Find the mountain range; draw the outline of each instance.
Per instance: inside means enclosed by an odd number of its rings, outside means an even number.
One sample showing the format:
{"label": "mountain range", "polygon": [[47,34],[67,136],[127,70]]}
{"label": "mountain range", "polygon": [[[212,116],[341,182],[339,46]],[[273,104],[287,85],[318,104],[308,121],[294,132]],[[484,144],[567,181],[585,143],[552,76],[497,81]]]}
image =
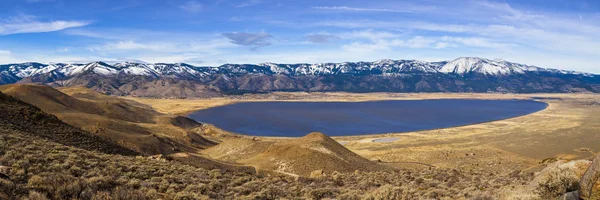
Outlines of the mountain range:
{"label": "mountain range", "polygon": [[462,57],[451,61],[429,62],[414,60],[381,60],[370,62],[316,63],[318,64],[279,64],[273,63],[251,64],[226,64],[216,67],[203,67],[180,63],[158,63],[152,64],[136,62],[127,62],[110,64],[105,62],[94,62],[83,64],[54,63],[44,64],[31,62],[27,63],[0,65],[0,84],[25,83],[43,84],[56,87],[73,86],[84,86],[106,94],[151,97],[169,97],[186,98],[219,96],[225,94],[254,93],[277,91],[308,91],[387,92],[503,92],[520,93],[543,92],[600,92],[600,76],[594,74],[572,71],[544,68],[496,59],[492,60],[474,57]]}

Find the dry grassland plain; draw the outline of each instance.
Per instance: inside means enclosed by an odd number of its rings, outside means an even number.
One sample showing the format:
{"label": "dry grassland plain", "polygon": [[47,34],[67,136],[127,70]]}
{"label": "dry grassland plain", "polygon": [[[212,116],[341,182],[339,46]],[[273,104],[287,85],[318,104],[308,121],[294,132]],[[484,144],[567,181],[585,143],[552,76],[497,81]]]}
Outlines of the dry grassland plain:
{"label": "dry grassland plain", "polygon": [[[543,168],[547,162],[557,159],[573,160],[590,158],[600,151],[600,95],[596,94],[508,94],[432,93],[423,94],[419,93],[406,94],[402,93],[315,93],[293,92],[279,92],[267,94],[256,94],[207,99],[151,99],[128,97],[124,98],[152,106],[156,110],[163,113],[183,115],[198,110],[240,102],[263,101],[336,101],[345,102],[389,100],[442,99],[450,98],[465,99],[535,99],[545,102],[549,105],[545,110],[519,117],[485,123],[416,132],[334,137],[334,139],[352,151],[368,159],[375,160],[394,166],[405,167],[415,167],[432,166],[446,168],[474,169],[500,173],[520,170],[533,172]],[[277,142],[286,138],[274,138],[262,137],[261,140]],[[224,142],[240,140],[239,138],[231,139],[222,137],[217,139]]]}

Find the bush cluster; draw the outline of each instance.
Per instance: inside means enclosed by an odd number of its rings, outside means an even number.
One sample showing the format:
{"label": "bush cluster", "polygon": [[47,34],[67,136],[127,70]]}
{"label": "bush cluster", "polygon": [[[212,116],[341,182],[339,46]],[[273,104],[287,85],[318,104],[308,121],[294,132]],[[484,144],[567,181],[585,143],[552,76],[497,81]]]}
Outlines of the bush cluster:
{"label": "bush cluster", "polygon": [[480,172],[430,168],[417,170],[409,169],[387,172],[332,173],[316,179],[301,178],[297,179],[287,176],[264,176],[218,170],[208,170],[190,166],[173,161],[163,161],[140,157],[105,154],[66,146],[43,139],[13,131],[0,130],[0,164],[12,167],[9,174],[10,180],[0,179],[0,199],[10,198],[19,199],[239,199],[371,199],[437,199],[478,198],[487,195],[494,194],[507,185],[527,183],[531,178]]}

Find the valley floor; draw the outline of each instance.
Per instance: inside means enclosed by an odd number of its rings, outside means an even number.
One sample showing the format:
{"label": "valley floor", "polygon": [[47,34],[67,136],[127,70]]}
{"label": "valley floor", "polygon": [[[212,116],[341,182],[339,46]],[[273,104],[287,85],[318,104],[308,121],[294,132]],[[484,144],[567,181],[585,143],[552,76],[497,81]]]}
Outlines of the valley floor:
{"label": "valley floor", "polygon": [[[267,94],[254,94],[207,99],[150,99],[131,97],[125,97],[151,106],[157,111],[170,114],[186,114],[197,110],[239,102],[258,101],[360,101],[426,99],[460,98],[479,99],[536,99],[550,104],[547,109],[529,115],[503,120],[479,124],[416,132],[355,136],[333,137],[339,142],[352,151],[366,158],[391,165],[406,168],[429,166],[448,168],[471,169],[502,173],[517,170],[528,172],[540,171],[546,163],[559,159],[570,160],[592,158],[600,149],[600,133],[600,95],[596,94],[497,94],[445,93],[410,94],[398,93],[323,93],[279,92]],[[276,142],[287,138],[245,137],[249,140],[254,139]],[[220,137],[215,139],[227,142],[230,137]]]}

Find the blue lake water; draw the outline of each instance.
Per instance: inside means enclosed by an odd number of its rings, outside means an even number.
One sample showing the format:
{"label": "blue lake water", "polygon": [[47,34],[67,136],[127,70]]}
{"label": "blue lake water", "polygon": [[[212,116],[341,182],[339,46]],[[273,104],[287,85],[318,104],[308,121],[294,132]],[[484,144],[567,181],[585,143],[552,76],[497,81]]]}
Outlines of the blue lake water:
{"label": "blue lake water", "polygon": [[355,102],[249,102],[233,104],[198,111],[188,116],[198,121],[213,124],[227,131],[256,136],[278,136],[299,137],[315,131],[324,133],[331,136],[338,136],[406,132],[451,127],[485,122],[515,117],[528,114],[545,109],[548,105],[542,102],[526,100],[486,100],[464,99],[441,99],[437,100],[402,100]]}

